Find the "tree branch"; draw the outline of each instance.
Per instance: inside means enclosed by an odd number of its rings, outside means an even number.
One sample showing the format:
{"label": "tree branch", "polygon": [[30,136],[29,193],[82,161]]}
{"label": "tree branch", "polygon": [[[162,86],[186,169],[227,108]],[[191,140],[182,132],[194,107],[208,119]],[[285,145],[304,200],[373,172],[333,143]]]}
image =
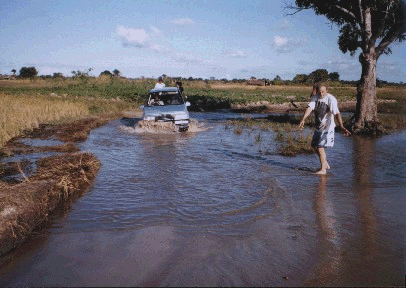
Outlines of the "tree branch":
{"label": "tree branch", "polygon": [[303,8],[303,7],[301,8],[290,5],[288,6],[286,6],[285,9],[297,10],[295,12],[291,13],[287,13],[286,16],[290,16],[295,15],[295,14],[300,12],[304,10],[311,9],[311,7],[307,8]]}
{"label": "tree branch", "polygon": [[363,11],[362,9],[362,5],[361,1],[363,0],[359,0],[359,5],[360,21],[361,28],[364,22],[364,19],[362,11]]}
{"label": "tree branch", "polygon": [[342,11],[353,18],[355,20],[358,22],[359,22],[354,13],[343,7],[336,5],[334,5],[334,7]]}
{"label": "tree branch", "polygon": [[[363,20],[362,11],[362,9],[360,12],[362,21],[356,17],[354,13],[347,9],[338,5],[334,5],[334,7],[345,13],[347,15],[354,19],[357,24],[359,30],[362,31]],[[361,0],[358,1],[361,2]]]}
{"label": "tree branch", "polygon": [[376,55],[377,60],[381,54],[387,49],[389,45],[395,41],[395,40],[401,36],[403,30],[401,25],[399,25],[393,29],[390,30],[381,41],[377,48],[375,49],[377,57]]}
{"label": "tree branch", "polygon": [[377,32],[372,35],[371,39],[374,41],[376,41],[383,32],[385,29],[386,20],[387,20],[389,14],[390,14],[389,12],[393,3],[395,2],[395,0],[391,0],[386,10],[384,19],[381,21],[381,25]]}

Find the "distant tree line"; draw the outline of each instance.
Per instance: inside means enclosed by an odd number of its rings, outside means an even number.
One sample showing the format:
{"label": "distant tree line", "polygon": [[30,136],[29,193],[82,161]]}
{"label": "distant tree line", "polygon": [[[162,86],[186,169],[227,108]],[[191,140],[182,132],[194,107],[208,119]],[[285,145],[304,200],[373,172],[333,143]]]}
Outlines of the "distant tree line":
{"label": "distant tree line", "polygon": [[[293,80],[283,80],[281,76],[276,75],[273,80],[265,78],[258,79],[254,76],[250,76],[250,80],[259,80],[274,85],[295,85],[299,84],[306,85],[311,85],[316,82],[324,82],[331,81],[347,86],[356,86],[359,84],[359,80],[340,80],[340,76],[338,72],[333,72],[329,73],[326,69],[318,69],[308,74],[296,74]],[[220,79],[216,79],[216,77],[209,77],[208,79],[189,77],[183,77],[181,76],[171,77],[164,74],[160,77],[177,81],[203,81],[207,83],[213,82],[232,83],[246,83],[248,79],[242,79],[234,78],[231,80],[224,78]],[[37,78],[38,72],[35,67],[22,67],[19,71],[19,75],[16,75],[17,69],[12,69],[11,71],[15,77],[22,78]],[[75,70],[71,71],[73,78],[85,78],[90,77],[90,74],[93,69],[91,67],[86,70]],[[381,80],[378,78],[376,82],[377,87],[390,86],[406,86],[406,83],[402,82],[398,83]],[[106,75],[112,77],[121,77],[121,73],[118,69],[114,69],[111,73],[109,70],[102,71],[99,76]],[[57,72],[52,75],[42,75],[38,77],[43,79],[60,78],[65,78],[61,72]],[[142,75],[140,79],[146,79]]]}

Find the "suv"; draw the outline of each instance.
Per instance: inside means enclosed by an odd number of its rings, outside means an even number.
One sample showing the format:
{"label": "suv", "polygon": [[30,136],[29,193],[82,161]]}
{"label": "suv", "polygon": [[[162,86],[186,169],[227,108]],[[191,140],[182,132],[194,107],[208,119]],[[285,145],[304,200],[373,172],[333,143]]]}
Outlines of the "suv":
{"label": "suv", "polygon": [[141,105],[140,108],[143,109],[143,120],[148,121],[154,121],[171,122],[178,126],[180,131],[187,131],[189,126],[189,114],[187,108],[191,104],[185,101],[184,96],[180,90],[176,87],[165,87],[163,88],[153,89],[149,90],[145,105]]}

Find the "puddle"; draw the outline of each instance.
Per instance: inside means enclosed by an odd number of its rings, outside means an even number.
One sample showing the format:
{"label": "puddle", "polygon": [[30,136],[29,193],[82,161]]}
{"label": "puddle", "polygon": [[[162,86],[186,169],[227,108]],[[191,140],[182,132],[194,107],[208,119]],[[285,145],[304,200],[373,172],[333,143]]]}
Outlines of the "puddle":
{"label": "puddle", "polygon": [[65,144],[65,142],[57,140],[49,139],[44,139],[26,138],[22,138],[24,139],[19,139],[18,142],[22,143],[22,144],[30,146],[39,147],[43,146],[45,147],[56,146]]}

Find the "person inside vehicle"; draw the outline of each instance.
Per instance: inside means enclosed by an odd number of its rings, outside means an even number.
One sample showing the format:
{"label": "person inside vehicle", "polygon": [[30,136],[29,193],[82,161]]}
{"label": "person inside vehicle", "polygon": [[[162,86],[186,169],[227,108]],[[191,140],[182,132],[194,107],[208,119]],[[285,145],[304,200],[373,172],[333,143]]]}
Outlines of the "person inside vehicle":
{"label": "person inside vehicle", "polygon": [[150,103],[149,102],[150,106],[155,106],[164,105],[163,101],[159,100],[159,95],[157,94],[156,93],[153,99],[151,96]]}

